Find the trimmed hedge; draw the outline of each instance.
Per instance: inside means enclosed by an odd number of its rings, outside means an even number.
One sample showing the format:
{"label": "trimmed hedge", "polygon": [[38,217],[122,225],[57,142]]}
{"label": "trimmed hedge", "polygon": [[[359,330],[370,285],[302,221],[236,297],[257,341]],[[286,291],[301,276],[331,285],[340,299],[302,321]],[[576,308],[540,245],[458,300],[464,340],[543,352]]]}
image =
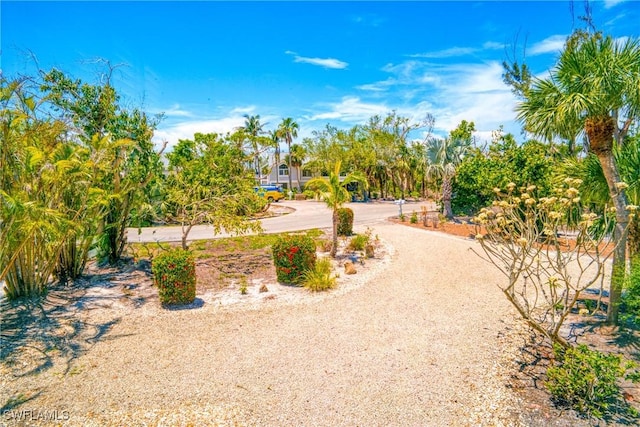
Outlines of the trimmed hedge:
{"label": "trimmed hedge", "polygon": [[307,271],[314,269],[316,258],[316,247],[315,242],[311,237],[304,235],[287,235],[278,237],[276,241],[272,246],[273,257],[278,281],[283,283],[300,284],[304,281],[304,276]]}
{"label": "trimmed hedge", "polygon": [[338,219],[337,232],[339,236],[351,236],[353,233],[353,229],[354,213],[352,209],[348,208],[338,208]]}
{"label": "trimmed hedge", "polygon": [[154,282],[158,289],[160,301],[162,305],[179,304],[189,304],[195,300],[196,292],[196,282],[195,261],[191,252],[180,249],[173,249],[169,251],[161,253],[153,259],[152,266],[152,271],[154,275]]}

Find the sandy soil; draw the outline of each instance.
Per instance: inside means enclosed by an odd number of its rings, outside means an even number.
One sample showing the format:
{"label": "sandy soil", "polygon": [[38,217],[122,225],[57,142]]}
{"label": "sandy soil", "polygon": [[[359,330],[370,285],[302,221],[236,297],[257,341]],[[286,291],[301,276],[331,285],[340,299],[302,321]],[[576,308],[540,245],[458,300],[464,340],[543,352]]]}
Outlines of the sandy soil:
{"label": "sandy soil", "polygon": [[[474,241],[389,223],[373,229],[384,243],[374,260],[366,260],[355,276],[341,275],[338,290],[317,294],[271,282],[250,283],[249,295],[240,295],[236,286],[199,294],[195,304],[179,311],[160,308],[148,269],[99,270],[79,288],[53,290],[44,302],[25,306],[3,305],[2,360],[0,375],[0,403],[4,404],[1,421],[8,425],[119,425],[394,426],[504,426],[591,425],[568,412],[555,409],[535,383],[540,380],[523,368],[531,363],[524,351],[532,338],[495,285],[502,277],[470,251]],[[269,292],[257,291],[265,283]]]}

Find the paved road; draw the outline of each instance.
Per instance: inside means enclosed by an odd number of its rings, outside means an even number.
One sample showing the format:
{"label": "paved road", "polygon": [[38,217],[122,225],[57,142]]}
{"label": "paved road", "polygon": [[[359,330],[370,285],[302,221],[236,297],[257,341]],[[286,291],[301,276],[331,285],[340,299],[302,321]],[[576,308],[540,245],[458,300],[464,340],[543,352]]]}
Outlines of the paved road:
{"label": "paved road", "polygon": [[[314,228],[331,228],[331,215],[330,211],[323,202],[311,201],[287,201],[278,203],[278,206],[285,206],[293,208],[294,212],[286,215],[265,219],[261,221],[264,233],[276,233],[288,231],[296,231]],[[397,205],[393,202],[373,202],[369,203],[349,203],[344,206],[354,210],[354,226],[370,226],[384,221],[391,216],[398,215],[399,210]],[[181,226],[166,226],[164,227],[151,227],[139,229],[133,228],[128,230],[128,242],[172,242],[181,240]],[[194,227],[189,234],[189,240],[195,240],[210,239],[231,236],[227,233],[214,235],[213,227],[203,225]],[[412,211],[420,212],[422,205],[433,207],[429,202],[409,202],[403,205],[403,213],[410,215]]]}

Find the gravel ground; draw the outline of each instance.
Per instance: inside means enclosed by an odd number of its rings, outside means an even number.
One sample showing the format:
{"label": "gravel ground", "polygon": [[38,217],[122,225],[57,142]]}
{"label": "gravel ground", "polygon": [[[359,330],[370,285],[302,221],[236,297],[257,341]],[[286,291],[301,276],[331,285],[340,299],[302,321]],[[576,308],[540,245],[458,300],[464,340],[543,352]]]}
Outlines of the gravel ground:
{"label": "gravel ground", "polygon": [[[197,425],[304,426],[453,426],[548,425],[550,420],[533,420],[517,394],[508,386],[525,330],[495,284],[503,278],[468,249],[476,243],[438,233],[389,224],[377,226],[373,232],[394,248],[389,262],[379,261],[375,269],[353,276],[350,292],[335,292],[332,297],[310,298],[299,304],[265,301],[259,309],[225,309],[208,302],[195,309],[170,311],[148,304],[144,309],[122,310],[117,320],[84,338],[87,348],[75,354],[66,370],[55,364],[34,374],[15,378],[7,368],[2,370],[0,398],[26,401],[1,414],[0,425],[50,424],[43,421],[17,421],[19,415],[53,416],[58,424],[74,426]],[[89,319],[96,324],[105,319]]]}

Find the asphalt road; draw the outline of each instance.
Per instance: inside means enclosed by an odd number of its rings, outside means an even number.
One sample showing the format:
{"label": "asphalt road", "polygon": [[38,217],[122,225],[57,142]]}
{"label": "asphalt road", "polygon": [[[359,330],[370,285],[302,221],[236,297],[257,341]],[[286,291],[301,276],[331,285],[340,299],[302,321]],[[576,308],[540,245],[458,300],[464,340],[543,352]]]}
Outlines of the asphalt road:
{"label": "asphalt road", "polygon": [[[323,202],[311,201],[282,201],[277,204],[295,209],[292,213],[284,215],[261,220],[262,227],[264,233],[276,233],[290,231],[297,231],[315,228],[331,228],[331,212]],[[390,217],[399,215],[399,206],[393,202],[370,202],[368,203],[348,203],[344,205],[354,210],[354,227],[363,226],[370,226],[385,221]],[[173,242],[181,240],[181,226],[163,226],[162,227],[130,228],[127,236],[129,242]],[[213,227],[202,225],[193,228],[189,234],[189,240],[199,240],[226,237],[233,235],[228,233],[214,234]],[[434,207],[430,202],[407,202],[402,207],[403,213],[408,216],[412,211],[421,212],[421,206]]]}

